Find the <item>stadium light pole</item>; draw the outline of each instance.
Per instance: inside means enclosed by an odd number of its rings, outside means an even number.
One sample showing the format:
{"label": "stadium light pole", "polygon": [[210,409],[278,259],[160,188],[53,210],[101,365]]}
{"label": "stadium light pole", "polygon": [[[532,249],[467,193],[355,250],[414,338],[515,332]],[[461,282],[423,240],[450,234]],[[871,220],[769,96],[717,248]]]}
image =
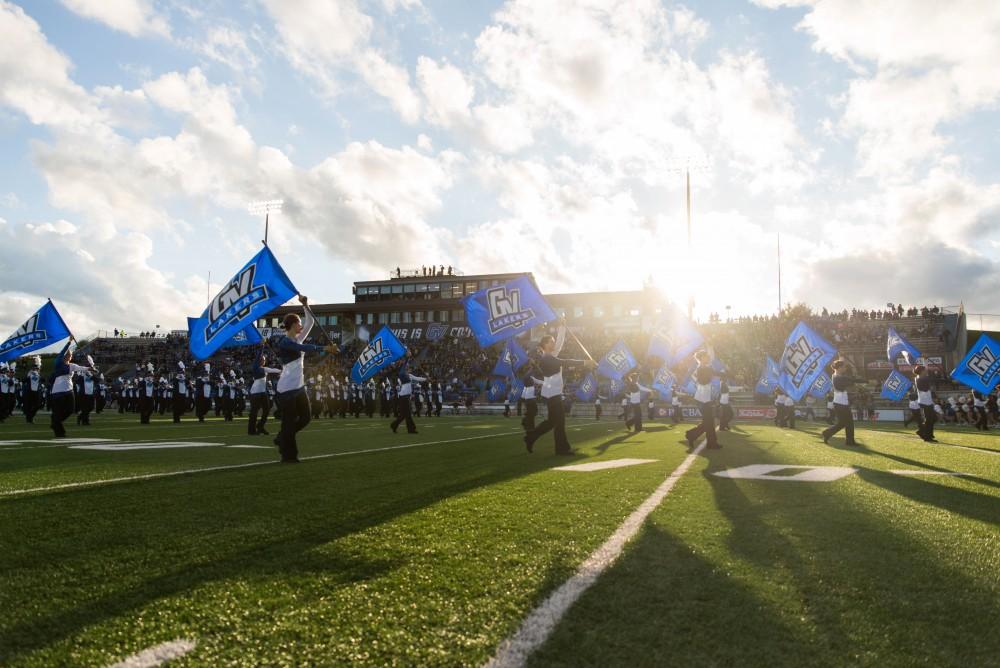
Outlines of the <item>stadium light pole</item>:
{"label": "stadium light pole", "polygon": [[[711,168],[708,156],[702,156],[697,158],[687,157],[678,160],[679,165],[675,168],[669,168],[667,172],[678,173],[684,171],[686,183],[686,210],[687,242],[688,258],[692,257],[693,248],[692,239],[691,194],[691,171],[707,171]],[[693,320],[694,295],[689,290],[687,309],[688,320]]]}
{"label": "stadium light pole", "polygon": [[781,262],[780,239],[780,231],[777,234],[777,274],[778,296],[778,314],[780,317],[782,306],[782,297],[781,274]]}
{"label": "stadium light pole", "polygon": [[248,203],[248,211],[253,215],[259,215],[263,214],[265,217],[265,233],[263,243],[267,245],[269,229],[269,215],[271,212],[280,213],[283,206],[283,200],[279,199],[273,200],[253,201]]}

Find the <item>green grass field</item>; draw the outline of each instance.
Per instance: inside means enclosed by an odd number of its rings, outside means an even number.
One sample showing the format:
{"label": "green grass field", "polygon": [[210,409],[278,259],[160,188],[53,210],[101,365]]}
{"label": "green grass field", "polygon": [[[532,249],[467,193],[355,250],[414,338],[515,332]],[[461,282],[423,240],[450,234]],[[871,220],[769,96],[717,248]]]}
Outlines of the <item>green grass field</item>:
{"label": "green grass field", "polygon": [[[538,442],[534,456],[525,453],[516,419],[460,417],[418,420],[420,435],[392,434],[383,420],[316,420],[300,436],[302,465],[277,465],[269,436],[247,437],[244,423],[158,421],[141,428],[134,417],[103,414],[88,429],[69,424],[70,437],[111,438],[119,450],[82,449],[49,442],[51,431],[10,419],[0,433],[0,666],[105,666],[165,641],[192,639],[197,647],[168,665],[480,665],[689,455],[678,428],[654,422],[641,435],[626,435],[620,422],[571,421],[576,457],[553,457],[550,437]],[[939,430],[940,445],[926,445],[910,433],[893,427],[859,428],[860,449],[823,445],[811,423],[795,431],[745,424],[719,436],[725,449],[701,453],[614,563],[572,607],[528,664],[538,666],[842,666],[1000,666],[1000,438],[964,430]],[[651,459],[649,463],[589,472],[556,471],[553,467],[623,458]],[[810,482],[792,478],[811,471],[793,466],[853,468],[838,480]],[[752,465],[775,465],[766,479],[722,478],[715,473]],[[167,448],[166,442],[213,445]]]}

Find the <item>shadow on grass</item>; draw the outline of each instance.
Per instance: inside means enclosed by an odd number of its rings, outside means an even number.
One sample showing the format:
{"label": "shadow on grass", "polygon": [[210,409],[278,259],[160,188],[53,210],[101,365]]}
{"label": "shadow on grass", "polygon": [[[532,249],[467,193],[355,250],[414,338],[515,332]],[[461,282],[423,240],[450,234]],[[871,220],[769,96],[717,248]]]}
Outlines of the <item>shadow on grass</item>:
{"label": "shadow on grass", "polygon": [[[11,576],[0,593],[0,666],[15,662],[35,650],[55,645],[89,627],[142,608],[154,601],[191,591],[206,583],[244,577],[280,578],[298,573],[324,571],[343,583],[369,578],[400,566],[393,554],[373,559],[329,553],[331,542],[472,490],[532,474],[581,457],[555,457],[536,452],[533,458],[521,453],[487,458],[474,446],[448,450],[450,456],[411,451],[401,457],[380,459],[376,468],[370,459],[320,460],[299,466],[229,471],[197,477],[184,477],[0,500],[0,566]],[[324,545],[323,557],[314,551]]]}

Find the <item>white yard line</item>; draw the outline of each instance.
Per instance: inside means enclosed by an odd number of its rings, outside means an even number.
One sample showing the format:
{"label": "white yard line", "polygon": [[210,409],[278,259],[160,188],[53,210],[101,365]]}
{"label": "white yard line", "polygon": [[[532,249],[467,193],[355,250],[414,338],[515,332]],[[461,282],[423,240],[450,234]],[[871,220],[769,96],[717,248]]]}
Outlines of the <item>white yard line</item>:
{"label": "white yard line", "polygon": [[195,649],[197,642],[194,640],[179,639],[162,643],[130,656],[119,662],[113,664],[108,668],[155,668],[169,661],[183,656]]}
{"label": "white yard line", "polygon": [[584,561],[573,576],[551,594],[526,617],[516,632],[500,644],[495,655],[484,665],[488,668],[519,668],[525,665],[530,655],[546,641],[562,618],[575,602],[620,555],[626,543],[633,538],[649,515],[663,500],[681,477],[686,473],[705,446],[704,440],[643,502],[617,529],[611,537]]}

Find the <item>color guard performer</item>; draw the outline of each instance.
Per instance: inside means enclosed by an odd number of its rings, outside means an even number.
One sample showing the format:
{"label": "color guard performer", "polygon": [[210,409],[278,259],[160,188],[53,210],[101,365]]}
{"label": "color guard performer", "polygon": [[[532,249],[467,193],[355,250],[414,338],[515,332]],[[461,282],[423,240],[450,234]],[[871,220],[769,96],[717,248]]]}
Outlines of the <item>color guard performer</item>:
{"label": "color guard performer", "polygon": [[854,422],[849,400],[848,389],[858,381],[847,374],[847,365],[845,359],[838,359],[832,363],[833,374],[832,378],[834,391],[834,413],[837,423],[822,432],[823,443],[828,443],[829,439],[841,430],[845,430],[845,446],[860,446],[854,439]]}
{"label": "color guard performer", "polygon": [[686,432],[686,439],[689,447],[693,448],[697,438],[703,434],[706,436],[707,448],[712,449],[719,449],[723,447],[717,442],[711,380],[716,377],[722,378],[723,374],[714,369],[711,365],[711,357],[707,350],[700,350],[694,355],[698,365],[692,374],[696,387],[694,399],[701,413],[702,418],[701,423]]}

